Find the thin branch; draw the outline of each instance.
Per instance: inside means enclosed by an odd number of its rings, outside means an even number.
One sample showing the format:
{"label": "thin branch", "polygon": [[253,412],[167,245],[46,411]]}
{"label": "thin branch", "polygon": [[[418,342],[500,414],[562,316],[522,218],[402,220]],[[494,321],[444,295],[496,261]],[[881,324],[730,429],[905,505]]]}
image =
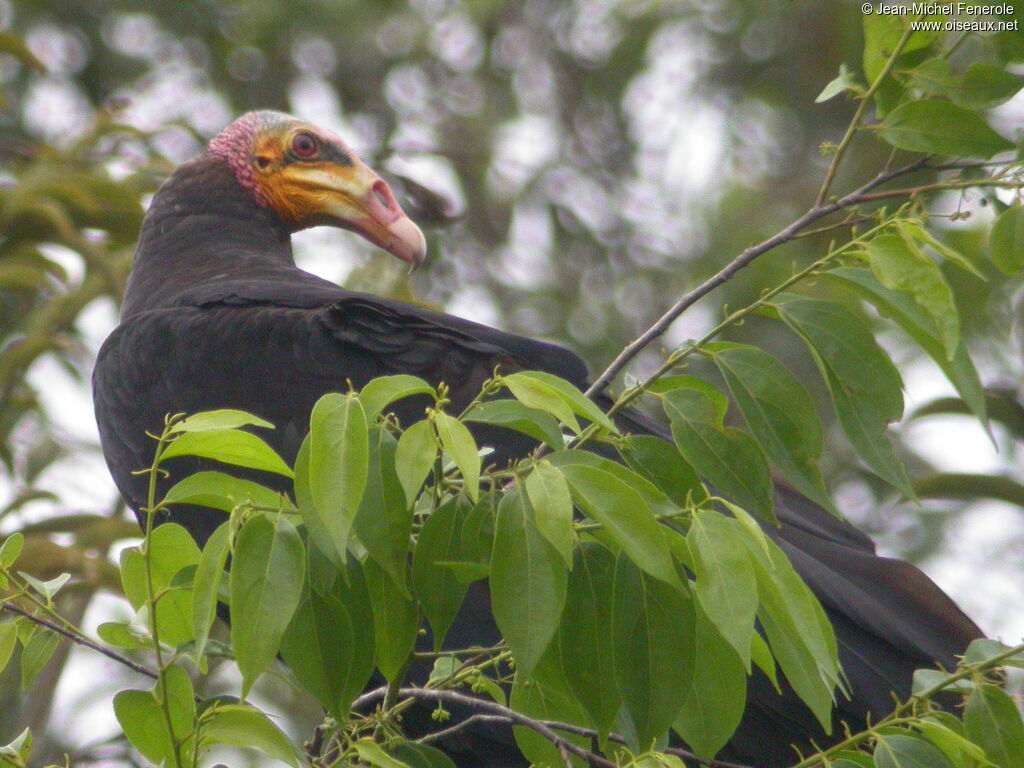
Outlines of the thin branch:
{"label": "thin branch", "polygon": [[[616,765],[612,762],[559,737],[555,731],[560,731],[592,739],[600,738],[601,734],[594,730],[563,722],[533,719],[497,703],[448,690],[441,691],[421,688],[401,688],[398,696],[434,702],[457,704],[486,712],[491,714],[475,714],[456,725],[420,739],[420,743],[437,740],[463,729],[473,723],[490,722],[524,726],[533,729],[552,742],[561,754],[570,753],[593,765],[610,768]],[[699,763],[710,768],[753,768],[747,765],[699,757],[691,752],[678,748],[668,748],[663,752]],[[354,710],[383,700],[388,689],[383,686],[366,693],[356,699],[352,706]],[[605,737],[610,741],[625,745],[627,740],[620,735],[612,733]]]}
{"label": "thin branch", "polygon": [[862,119],[868,105],[883,81],[888,75],[909,39],[914,28],[909,23],[902,36],[895,46],[882,69],[875,78],[867,92],[861,97],[853,117],[850,122],[845,133],[836,149],[815,202],[815,206],[819,207],[824,203],[843,157],[860,125]]}
{"label": "thin branch", "polygon": [[[552,743],[559,752],[567,768],[572,768],[570,754],[600,768],[617,768],[616,764],[563,738],[543,722],[526,716],[500,704],[453,691],[407,687],[399,690],[399,696],[437,703],[445,703],[461,705],[481,712],[506,718],[510,723],[530,728]],[[353,707],[375,703],[383,699],[386,694],[386,687],[382,687],[361,696],[354,702]]]}
{"label": "thin branch", "polygon": [[828,203],[817,204],[773,236],[748,248],[718,272],[684,295],[648,329],[640,336],[624,348],[586,392],[587,397],[594,398],[604,391],[615,377],[638,353],[663,334],[682,313],[704,296],[729,280],[738,272],[765,253],[792,240],[811,224],[833,213],[862,203],[870,191],[896,178],[909,174],[926,167],[927,157],[897,169],[879,174],[872,179],[843,197]]}
{"label": "thin branch", "polygon": [[0,602],[0,608],[23,617],[39,625],[47,628],[67,638],[78,645],[92,649],[125,666],[137,672],[153,679],[158,679],[157,673],[150,669],[118,653],[98,644],[84,636],[68,630],[48,620],[37,616],[8,602]]}

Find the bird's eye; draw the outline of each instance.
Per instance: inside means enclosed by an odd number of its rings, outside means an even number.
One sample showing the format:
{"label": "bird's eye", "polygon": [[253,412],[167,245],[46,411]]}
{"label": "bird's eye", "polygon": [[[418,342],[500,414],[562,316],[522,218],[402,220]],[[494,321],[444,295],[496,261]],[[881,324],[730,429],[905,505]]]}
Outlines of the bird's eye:
{"label": "bird's eye", "polygon": [[310,159],[318,155],[319,149],[318,142],[311,134],[305,133],[299,133],[292,139],[292,150],[296,156],[302,159]]}

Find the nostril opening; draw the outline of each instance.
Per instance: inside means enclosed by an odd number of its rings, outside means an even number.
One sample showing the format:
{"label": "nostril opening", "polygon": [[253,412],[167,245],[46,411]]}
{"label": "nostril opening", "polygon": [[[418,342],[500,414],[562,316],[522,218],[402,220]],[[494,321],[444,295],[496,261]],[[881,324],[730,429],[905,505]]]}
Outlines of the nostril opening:
{"label": "nostril opening", "polygon": [[390,194],[386,183],[382,181],[379,181],[374,184],[372,190],[378,201],[388,210],[393,210],[395,206],[394,200]]}

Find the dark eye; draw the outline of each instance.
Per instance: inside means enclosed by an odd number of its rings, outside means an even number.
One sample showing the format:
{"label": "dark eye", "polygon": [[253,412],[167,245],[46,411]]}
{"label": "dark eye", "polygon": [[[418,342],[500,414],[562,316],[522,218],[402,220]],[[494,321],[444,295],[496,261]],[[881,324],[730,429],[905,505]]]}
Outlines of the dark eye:
{"label": "dark eye", "polygon": [[292,151],[298,158],[305,159],[310,159],[315,157],[319,152],[319,148],[317,140],[311,134],[305,133],[299,133],[292,139]]}

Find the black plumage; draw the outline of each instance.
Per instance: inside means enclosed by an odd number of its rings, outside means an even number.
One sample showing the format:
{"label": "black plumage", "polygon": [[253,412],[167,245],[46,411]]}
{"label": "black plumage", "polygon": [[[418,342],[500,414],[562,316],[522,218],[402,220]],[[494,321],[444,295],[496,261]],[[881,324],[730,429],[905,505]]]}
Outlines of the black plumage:
{"label": "black plumage", "polygon": [[[309,411],[322,394],[362,386],[378,375],[409,372],[434,383],[447,382],[456,412],[467,403],[495,368],[548,370],[585,388],[586,366],[567,350],[396,301],[349,291],[298,269],[291,258],[290,233],[295,227],[255,198],[220,155],[207,154],[179,168],[156,195],[146,217],[124,303],[121,323],[101,348],[94,375],[95,406],[104,453],[118,488],[134,511],[145,505],[146,478],[132,473],[150,464],[155,443],[145,433],[160,431],[166,414],[232,407],[249,411],[276,424],[265,436],[287,461],[293,460],[308,426]],[[913,669],[938,663],[949,668],[979,630],[925,575],[908,563],[877,557],[870,539],[793,491],[779,485],[775,498],[781,528],[768,530],[822,602],[835,627],[853,698],[840,700],[835,716],[856,728],[892,709],[892,695],[907,696]],[[745,720],[722,757],[759,766],[783,766],[795,761],[791,743],[829,743],[809,711],[788,689],[781,698],[762,676],[753,677]],[[479,730],[462,734],[444,745],[460,766],[522,765],[506,731]],[[485,587],[475,586],[446,642],[449,647],[491,642],[497,637]],[[477,433],[480,442],[494,446],[498,461],[524,454],[532,446],[519,434],[491,428]],[[172,516],[202,542],[222,519],[221,513],[196,507],[177,510]],[[624,429],[664,434],[663,428],[635,414],[624,416]],[[422,401],[400,403],[395,411],[404,424],[422,415]],[[409,716],[409,728],[429,728],[423,712]],[[177,474],[199,467],[197,463],[178,465]],[[260,478],[281,488],[282,478]]]}

